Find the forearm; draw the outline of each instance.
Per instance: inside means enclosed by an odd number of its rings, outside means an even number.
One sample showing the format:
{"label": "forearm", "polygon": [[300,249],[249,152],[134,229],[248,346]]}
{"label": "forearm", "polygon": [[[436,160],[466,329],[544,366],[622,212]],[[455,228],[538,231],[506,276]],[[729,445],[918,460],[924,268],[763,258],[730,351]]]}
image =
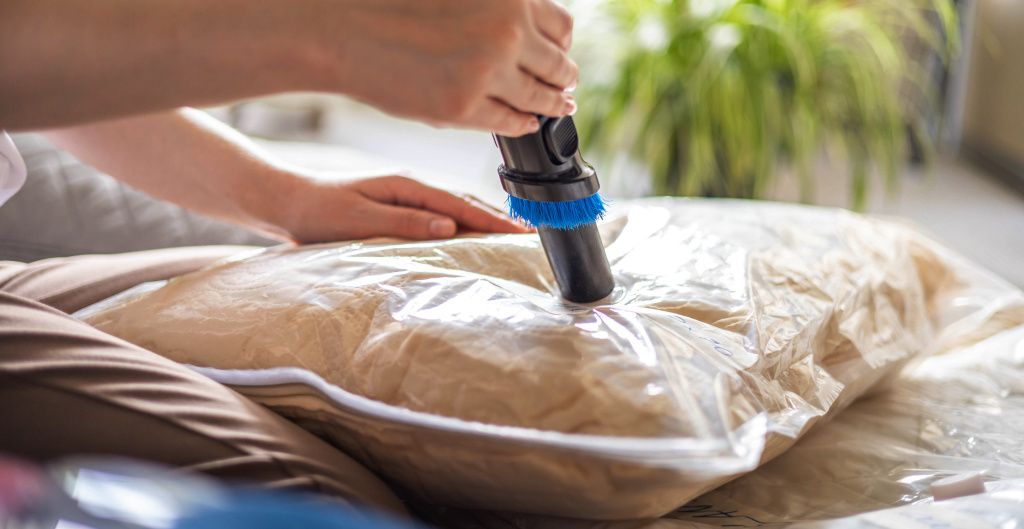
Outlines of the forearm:
{"label": "forearm", "polygon": [[0,2],[0,127],[12,130],[64,126],[95,120],[187,106],[198,106],[281,91],[321,89],[324,83],[316,76],[332,74],[314,63],[317,52],[306,37],[308,21],[317,17],[315,2],[226,0],[7,0]]}
{"label": "forearm", "polygon": [[306,181],[295,172],[275,165],[249,139],[198,110],[186,109],[48,131],[47,135],[56,143],[87,163],[150,195],[173,202],[194,211],[266,232],[284,236],[277,227],[276,216],[285,213],[289,205],[288,197]]}
{"label": "forearm", "polygon": [[457,196],[406,178],[392,175],[345,181],[316,179],[292,167],[278,166],[241,134],[196,110],[181,110],[49,131],[53,140],[85,161],[148,193],[202,213],[247,226],[284,239],[302,242],[318,242],[392,236],[418,239],[453,237],[457,227],[472,231],[523,233],[523,227],[473,200]]}

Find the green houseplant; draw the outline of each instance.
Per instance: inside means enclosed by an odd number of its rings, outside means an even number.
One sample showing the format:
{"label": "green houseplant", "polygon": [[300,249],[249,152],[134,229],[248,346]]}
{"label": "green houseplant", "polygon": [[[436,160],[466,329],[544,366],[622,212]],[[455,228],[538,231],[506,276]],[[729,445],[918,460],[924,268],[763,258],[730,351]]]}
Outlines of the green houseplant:
{"label": "green houseplant", "polygon": [[811,200],[813,192],[812,160],[825,149],[841,154],[849,170],[853,207],[862,207],[873,167],[894,184],[911,134],[927,149],[928,141],[920,120],[938,100],[922,54],[948,59],[956,48],[956,14],[950,0],[597,0],[603,28],[583,36],[581,59],[586,77],[581,85],[579,122],[585,147],[600,160],[625,153],[644,164],[651,174],[653,191],[660,194],[763,198],[780,167],[788,166],[799,176],[801,199]]}

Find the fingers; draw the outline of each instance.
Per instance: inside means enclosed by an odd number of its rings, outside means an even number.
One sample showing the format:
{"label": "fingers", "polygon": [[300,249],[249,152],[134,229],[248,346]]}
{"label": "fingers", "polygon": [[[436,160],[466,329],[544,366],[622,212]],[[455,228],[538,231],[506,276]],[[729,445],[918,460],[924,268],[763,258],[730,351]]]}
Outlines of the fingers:
{"label": "fingers", "polygon": [[465,231],[475,231],[489,233],[526,233],[529,229],[500,212],[495,210],[476,200],[469,197],[460,197],[439,189],[420,184],[423,188],[419,195],[422,200],[422,207],[452,217]]}
{"label": "fingers", "polygon": [[459,197],[448,192],[404,177],[388,177],[373,180],[373,185],[366,189],[366,193],[370,198],[441,215],[445,218],[452,220],[465,230],[498,233],[522,233],[530,230],[501,213],[489,208],[483,204],[470,198]]}
{"label": "fingers", "polygon": [[557,88],[563,90],[575,87],[578,75],[578,67],[568,56],[566,52],[557,45],[543,36],[538,35],[528,40],[519,66],[544,82]]}
{"label": "fingers", "polygon": [[540,125],[538,119],[533,114],[522,112],[499,100],[492,98],[487,98],[477,107],[466,121],[481,129],[491,131],[503,136],[517,137],[529,133],[536,132]]}
{"label": "fingers", "polygon": [[[475,206],[479,207],[496,215],[503,219],[508,219],[510,218],[504,210],[496,206],[474,196],[472,195],[464,194],[459,196],[463,199],[470,202]],[[523,226],[528,230],[530,230],[530,228]]]}
{"label": "fingers", "polygon": [[475,126],[490,130],[504,136],[518,136],[538,130],[539,124],[531,114],[550,116],[566,116],[576,112],[576,104],[573,96],[565,91],[576,86],[578,75],[578,66],[567,56],[572,34],[572,17],[565,8],[551,0],[534,0],[531,4],[531,16],[535,27],[529,30],[525,39],[517,68],[506,68],[491,84],[491,97],[486,103],[475,108],[475,115],[468,117]]}
{"label": "fingers", "polygon": [[417,240],[443,239],[453,237],[457,231],[457,224],[451,218],[421,209],[390,205],[376,202],[366,208],[364,223],[374,226],[374,231],[377,236],[386,236]]}
{"label": "fingers", "polygon": [[471,211],[465,215],[465,225],[468,229],[488,233],[527,233],[535,230],[514,220],[501,210],[471,197],[464,197],[463,201],[471,206]]}
{"label": "fingers", "polygon": [[510,74],[510,79],[503,83],[496,95],[509,105],[522,112],[552,116],[562,116],[571,114],[576,111],[576,105],[574,97],[568,93],[541,82],[531,75],[518,69]]}
{"label": "fingers", "polygon": [[567,9],[561,5],[551,0],[540,0],[532,4],[535,24],[542,34],[564,51],[568,51],[572,42],[573,18]]}

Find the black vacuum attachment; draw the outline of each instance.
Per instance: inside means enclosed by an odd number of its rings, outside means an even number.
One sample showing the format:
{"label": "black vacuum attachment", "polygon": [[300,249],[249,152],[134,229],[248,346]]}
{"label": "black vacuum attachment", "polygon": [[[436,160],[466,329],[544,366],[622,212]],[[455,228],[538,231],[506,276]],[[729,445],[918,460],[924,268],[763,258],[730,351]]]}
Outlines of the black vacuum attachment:
{"label": "black vacuum attachment", "polygon": [[503,187],[509,195],[509,208],[512,215],[537,228],[544,249],[563,297],[570,301],[582,303],[594,302],[608,296],[614,288],[614,281],[596,223],[604,215],[604,203],[598,192],[600,187],[595,170],[580,156],[577,130],[571,117],[554,118],[540,117],[541,126],[537,132],[514,138],[495,135],[495,140],[504,160],[498,171]]}

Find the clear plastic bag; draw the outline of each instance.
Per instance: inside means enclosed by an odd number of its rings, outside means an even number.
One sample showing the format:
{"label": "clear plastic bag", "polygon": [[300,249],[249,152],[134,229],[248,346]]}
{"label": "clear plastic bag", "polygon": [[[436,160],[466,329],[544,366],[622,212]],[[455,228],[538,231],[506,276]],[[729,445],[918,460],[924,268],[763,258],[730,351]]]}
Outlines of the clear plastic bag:
{"label": "clear plastic bag", "polygon": [[[710,527],[737,527],[788,526],[821,529],[843,529],[850,527],[977,529],[1017,527],[1024,525],[1024,373],[1024,292],[936,246],[933,253],[950,265],[933,300],[935,321],[941,322],[929,347],[913,364],[801,440],[783,454],[762,467],[697,498],[660,520],[613,523],[584,522],[517,514],[447,511],[439,513],[441,524],[452,528],[585,529],[706,529]],[[934,502],[931,485],[940,479],[965,473],[980,474],[986,483],[987,494]]]}
{"label": "clear plastic bag", "polygon": [[273,250],[184,276],[148,292],[127,294],[79,314],[101,329],[199,369],[325,437],[423,500],[444,505],[602,519],[656,517],[781,453],[820,420],[837,412],[933,342],[932,324],[942,319],[937,303],[961,286],[936,248],[906,227],[837,210],[747,202],[652,199],[625,205],[601,228],[618,286],[610,300],[585,307],[560,301],[535,235],[495,236],[422,243],[378,241]]}
{"label": "clear plastic bag", "polygon": [[[1018,527],[1024,524],[1024,425],[1024,324],[971,345],[936,351],[898,376],[885,388],[861,400],[763,467],[700,497],[660,520],[613,523],[584,522],[525,515],[447,511],[440,520],[445,526],[462,529],[514,527],[518,529],[704,529],[711,527],[753,527],[794,525],[801,528],[838,529],[853,527],[976,529]],[[964,473],[979,473],[986,482],[987,494],[937,502],[932,499],[931,484],[943,478]],[[992,322],[1013,317],[1024,323],[1024,295],[1019,306],[1007,306],[974,323]]]}

